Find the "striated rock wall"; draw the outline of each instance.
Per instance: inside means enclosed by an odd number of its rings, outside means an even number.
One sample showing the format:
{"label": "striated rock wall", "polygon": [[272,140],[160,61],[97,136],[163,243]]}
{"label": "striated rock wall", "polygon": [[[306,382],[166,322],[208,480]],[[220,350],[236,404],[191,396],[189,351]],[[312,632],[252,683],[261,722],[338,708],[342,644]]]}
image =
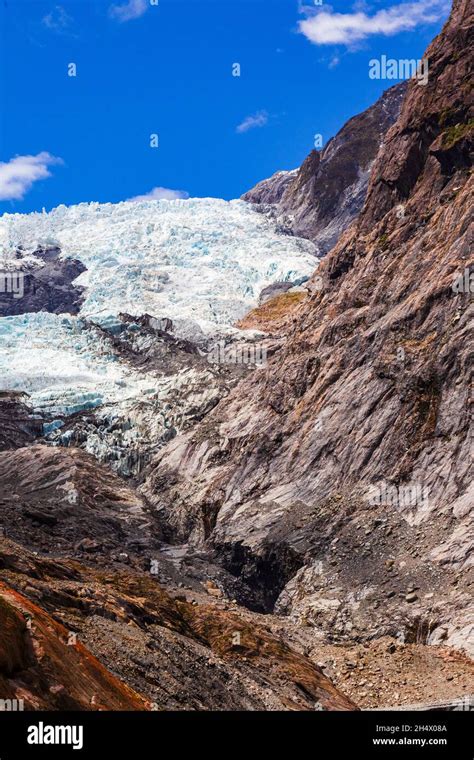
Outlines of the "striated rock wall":
{"label": "striated rock wall", "polygon": [[144,492],[177,540],[212,546],[227,568],[262,589],[262,607],[308,620],[332,638],[371,637],[386,633],[407,638],[417,629],[424,641],[472,648],[473,619],[472,610],[473,519],[472,412],[473,305],[471,292],[453,292],[453,281],[474,263],[472,241],[472,101],[469,66],[473,29],[472,4],[457,0],[442,32],[427,49],[431,75],[425,87],[411,80],[399,119],[389,132],[373,168],[363,212],[317,271],[323,283],[288,319],[286,344],[263,369],[250,375],[192,432],[173,441],[152,465]]}

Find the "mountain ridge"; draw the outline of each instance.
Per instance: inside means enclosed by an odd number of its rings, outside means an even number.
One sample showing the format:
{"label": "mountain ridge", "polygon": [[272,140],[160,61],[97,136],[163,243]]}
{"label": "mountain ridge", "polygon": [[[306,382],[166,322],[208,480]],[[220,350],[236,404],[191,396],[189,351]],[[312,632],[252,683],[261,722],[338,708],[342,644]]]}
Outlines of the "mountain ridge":
{"label": "mountain ridge", "polygon": [[366,195],[371,167],[386,134],[397,118],[406,92],[407,83],[403,82],[387,89],[374,104],[361,113],[349,119],[334,137],[320,150],[313,149],[298,169],[290,172],[278,172],[242,195],[242,199],[252,203],[270,205],[271,211],[294,235],[310,239],[317,245],[319,256],[325,255],[335,244],[342,233],[357,216],[362,208]]}

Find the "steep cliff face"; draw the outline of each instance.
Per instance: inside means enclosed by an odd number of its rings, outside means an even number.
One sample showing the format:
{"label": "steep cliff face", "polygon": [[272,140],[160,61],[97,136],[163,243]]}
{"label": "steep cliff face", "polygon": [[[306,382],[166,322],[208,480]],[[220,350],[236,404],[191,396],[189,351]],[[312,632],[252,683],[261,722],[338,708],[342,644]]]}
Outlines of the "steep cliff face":
{"label": "steep cliff face", "polygon": [[349,120],[321,151],[313,150],[297,171],[277,173],[242,196],[243,200],[259,204],[275,204],[274,212],[295,235],[312,239],[316,244],[320,255],[327,253],[361,210],[365,199],[371,168],[386,133],[398,117],[406,89],[406,82],[388,89],[375,104],[362,113]]}
{"label": "steep cliff face", "polygon": [[317,272],[322,282],[288,319],[286,344],[264,368],[241,383],[194,431],[173,441],[155,460],[144,490],[177,540],[211,545],[226,567],[262,590],[262,605],[302,620],[334,639],[363,639],[385,634],[432,643],[446,641],[459,648],[472,646],[473,481],[472,448],[472,404],[473,312],[472,293],[451,287],[456,278],[474,266],[471,219],[473,188],[470,154],[473,128],[469,65],[474,15],[468,0],[456,0],[448,23],[426,51],[431,71],[426,87],[411,80],[399,119],[389,132],[372,171],[365,206],[357,223],[351,227]]}

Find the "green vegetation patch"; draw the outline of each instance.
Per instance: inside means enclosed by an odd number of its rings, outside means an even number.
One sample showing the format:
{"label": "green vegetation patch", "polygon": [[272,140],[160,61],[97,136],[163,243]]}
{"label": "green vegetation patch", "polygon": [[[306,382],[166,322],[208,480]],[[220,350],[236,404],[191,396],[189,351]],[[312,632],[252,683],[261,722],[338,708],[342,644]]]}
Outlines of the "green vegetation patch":
{"label": "green vegetation patch", "polygon": [[443,134],[443,146],[446,148],[450,148],[462,139],[474,131],[474,119],[471,119],[469,122],[456,124],[446,129]]}

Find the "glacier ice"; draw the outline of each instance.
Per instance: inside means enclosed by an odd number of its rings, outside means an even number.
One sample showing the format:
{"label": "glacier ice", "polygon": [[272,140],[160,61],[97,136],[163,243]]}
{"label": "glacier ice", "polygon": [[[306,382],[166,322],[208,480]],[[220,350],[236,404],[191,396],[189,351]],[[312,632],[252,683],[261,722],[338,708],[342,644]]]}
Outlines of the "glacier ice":
{"label": "glacier ice", "polygon": [[[317,264],[313,243],[279,233],[275,223],[245,202],[210,199],[188,199],[60,206],[49,213],[5,214],[0,218],[0,271],[26,265],[43,266],[35,250],[56,245],[63,256],[80,260],[87,269],[74,282],[85,287],[86,297],[78,316],[43,312],[0,318],[0,390],[27,391],[34,411],[46,419],[44,432],[50,440],[64,444],[74,440],[71,430],[62,431],[64,417],[91,410],[101,423],[87,433],[84,448],[100,458],[108,458],[116,447],[117,468],[126,471],[126,449],[133,449],[143,439],[156,446],[166,431],[165,410],[186,396],[189,409],[206,407],[218,393],[207,378],[208,369],[197,373],[192,368],[167,377],[133,368],[119,358],[107,336],[119,334],[124,324],[117,318],[121,312],[136,316],[147,313],[158,319],[172,319],[175,336],[206,343],[226,334],[242,334],[232,325],[257,303],[261,289],[276,281],[301,281],[313,272]],[[107,330],[106,335],[92,322]],[[113,430],[120,428],[120,437]]]}
{"label": "glacier ice", "polygon": [[66,416],[77,412],[144,396],[157,391],[158,381],[145,374],[135,372],[117,360],[105,339],[101,339],[96,332],[86,327],[80,318],[42,312],[38,313],[0,318],[0,390],[15,390],[28,392],[34,411],[46,414],[60,414]]}
{"label": "glacier ice", "polygon": [[176,332],[189,337],[192,326],[208,335],[220,327],[232,325],[256,304],[260,290],[275,281],[291,281],[310,275],[315,268],[315,247],[311,242],[279,233],[274,223],[247,203],[238,200],[229,202],[218,199],[191,199],[130,202],[114,204],[84,203],[72,207],[60,206],[48,213],[4,214],[0,219],[0,263],[11,261],[18,247],[22,247],[29,261],[39,246],[58,245],[63,256],[79,259],[87,269],[76,279],[75,284],[85,286],[87,296],[80,313],[98,322],[122,311],[137,316],[146,312],[159,318],[168,317],[176,323]]}

